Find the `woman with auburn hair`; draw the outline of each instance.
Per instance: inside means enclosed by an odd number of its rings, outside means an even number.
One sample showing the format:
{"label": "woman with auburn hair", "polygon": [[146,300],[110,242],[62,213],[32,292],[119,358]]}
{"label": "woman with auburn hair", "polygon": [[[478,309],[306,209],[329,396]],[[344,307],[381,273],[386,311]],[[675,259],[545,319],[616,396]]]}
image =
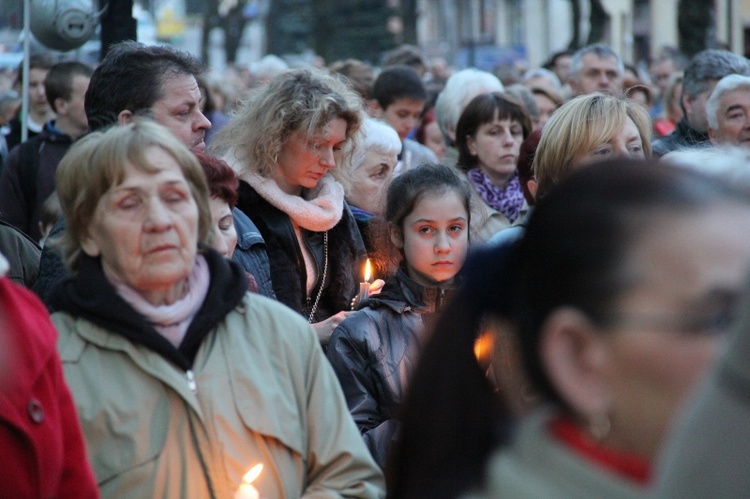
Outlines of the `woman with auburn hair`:
{"label": "woman with auburn hair", "polygon": [[211,211],[212,223],[215,234],[212,240],[213,248],[226,258],[234,260],[245,269],[249,281],[249,290],[275,299],[271,282],[269,261],[266,251],[266,244],[257,228],[247,216],[235,207],[237,203],[239,180],[235,172],[223,160],[205,153],[195,153],[206,176],[210,193],[209,206]]}

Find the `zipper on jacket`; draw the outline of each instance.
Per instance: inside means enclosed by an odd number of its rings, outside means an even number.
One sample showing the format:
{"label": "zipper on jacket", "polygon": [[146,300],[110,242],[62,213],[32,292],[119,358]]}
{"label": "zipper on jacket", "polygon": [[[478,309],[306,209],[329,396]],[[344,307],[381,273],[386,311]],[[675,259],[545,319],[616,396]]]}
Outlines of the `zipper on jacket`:
{"label": "zipper on jacket", "polygon": [[194,374],[192,370],[187,370],[186,373],[187,383],[189,388],[194,394],[197,393],[197,385],[195,379]]}
{"label": "zipper on jacket", "polygon": [[446,291],[445,288],[439,288],[438,294],[436,298],[435,309],[436,313],[442,310],[444,304]]}

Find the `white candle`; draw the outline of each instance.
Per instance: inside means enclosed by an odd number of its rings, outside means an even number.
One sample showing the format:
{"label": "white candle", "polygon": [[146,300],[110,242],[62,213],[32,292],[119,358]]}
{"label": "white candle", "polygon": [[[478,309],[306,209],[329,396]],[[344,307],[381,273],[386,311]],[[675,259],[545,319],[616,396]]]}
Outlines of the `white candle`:
{"label": "white candle", "polygon": [[261,499],[258,491],[255,487],[250,484],[243,483],[238,490],[234,493],[234,499]]}
{"label": "white candle", "polygon": [[234,499],[261,499],[258,490],[251,483],[259,476],[263,469],[263,464],[257,464],[250,469],[243,477],[243,480],[239,488],[234,495]]}
{"label": "white candle", "polygon": [[352,308],[355,309],[361,302],[369,297],[369,292],[370,286],[369,282],[371,277],[371,266],[369,258],[366,261],[364,276],[364,282],[360,282],[358,295],[352,305]]}

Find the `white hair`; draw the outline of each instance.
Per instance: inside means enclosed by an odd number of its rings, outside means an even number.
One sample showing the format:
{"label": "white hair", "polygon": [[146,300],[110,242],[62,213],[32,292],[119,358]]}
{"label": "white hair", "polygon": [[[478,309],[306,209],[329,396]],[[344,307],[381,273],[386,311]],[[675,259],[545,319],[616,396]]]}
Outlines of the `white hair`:
{"label": "white hair", "polygon": [[269,80],[281,73],[289,69],[289,65],[284,60],[277,56],[272,54],[268,54],[261,59],[255,66],[253,71],[258,79],[265,80]]}
{"label": "white hair", "polygon": [[384,122],[373,118],[368,118],[363,123],[361,127],[357,133],[356,146],[351,158],[351,171],[355,171],[363,165],[367,156],[371,152],[382,154],[396,156],[401,152],[402,144],[397,132],[390,126]]}
{"label": "white hair", "polygon": [[539,78],[543,78],[547,79],[549,83],[553,86],[556,91],[560,91],[562,87],[561,83],[557,75],[553,72],[547,69],[543,68],[533,68],[525,72],[522,78],[522,83],[526,84],[528,81]]}
{"label": "white hair", "polygon": [[708,124],[711,129],[717,130],[719,126],[718,121],[718,115],[720,111],[719,107],[721,98],[725,94],[735,90],[742,89],[750,91],[750,77],[737,74],[732,74],[722,78],[717,84],[706,103],[706,111]]}
{"label": "white hair", "polygon": [[692,148],[679,150],[671,152],[663,156],[660,161],[679,167],[687,168],[712,177],[736,187],[750,194],[750,150],[741,147],[725,145],[716,147]]}
{"label": "white hair", "polygon": [[435,115],[436,121],[447,142],[452,142],[452,138],[447,133],[447,129],[455,133],[457,124],[463,110],[473,98],[484,93],[499,92],[505,91],[503,85],[497,77],[490,73],[473,68],[468,68],[455,73],[448,79],[444,88],[440,93],[435,105]]}

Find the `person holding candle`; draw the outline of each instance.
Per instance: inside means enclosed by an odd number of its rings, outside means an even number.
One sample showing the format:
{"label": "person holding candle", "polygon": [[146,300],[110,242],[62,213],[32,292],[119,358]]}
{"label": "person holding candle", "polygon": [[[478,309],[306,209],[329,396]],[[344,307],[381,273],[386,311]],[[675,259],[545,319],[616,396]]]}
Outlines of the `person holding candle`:
{"label": "person holding candle", "polygon": [[206,177],[196,157],[165,128],[150,121],[136,120],[126,125],[91,134],[74,144],[59,166],[56,180],[60,200],[68,225],[61,247],[73,274],[52,291],[53,321],[59,332],[58,348],[83,431],[91,462],[102,497],[229,498],[242,487],[243,476],[260,463],[264,469],[251,485],[263,497],[382,497],[382,476],[360,438],[335,377],[309,324],[292,310],[264,296],[249,292],[244,269],[211,248],[212,225]]}
{"label": "person holding candle", "polygon": [[398,425],[396,415],[423,342],[425,318],[441,309],[454,285],[457,275],[463,264],[469,242],[469,203],[471,192],[468,183],[448,166],[426,163],[407,171],[394,179],[388,189],[385,216],[386,228],[392,254],[399,263],[397,272],[385,284],[381,292],[364,301],[360,309],[341,323],[332,335],[327,354],[343,388],[349,409],[371,453],[381,467],[385,468],[390,447],[396,438]]}
{"label": "person holding candle", "polygon": [[305,317],[314,327],[322,344],[326,344],[333,330],[348,314],[366,258],[365,248],[354,218],[345,200],[343,183],[347,183],[348,169],[342,166],[356,147],[348,147],[364,118],[361,99],[340,77],[306,69],[284,72],[267,84],[256,89],[230,122],[216,136],[211,146],[240,176],[238,208],[250,217],[266,241],[274,290],[277,299]]}

